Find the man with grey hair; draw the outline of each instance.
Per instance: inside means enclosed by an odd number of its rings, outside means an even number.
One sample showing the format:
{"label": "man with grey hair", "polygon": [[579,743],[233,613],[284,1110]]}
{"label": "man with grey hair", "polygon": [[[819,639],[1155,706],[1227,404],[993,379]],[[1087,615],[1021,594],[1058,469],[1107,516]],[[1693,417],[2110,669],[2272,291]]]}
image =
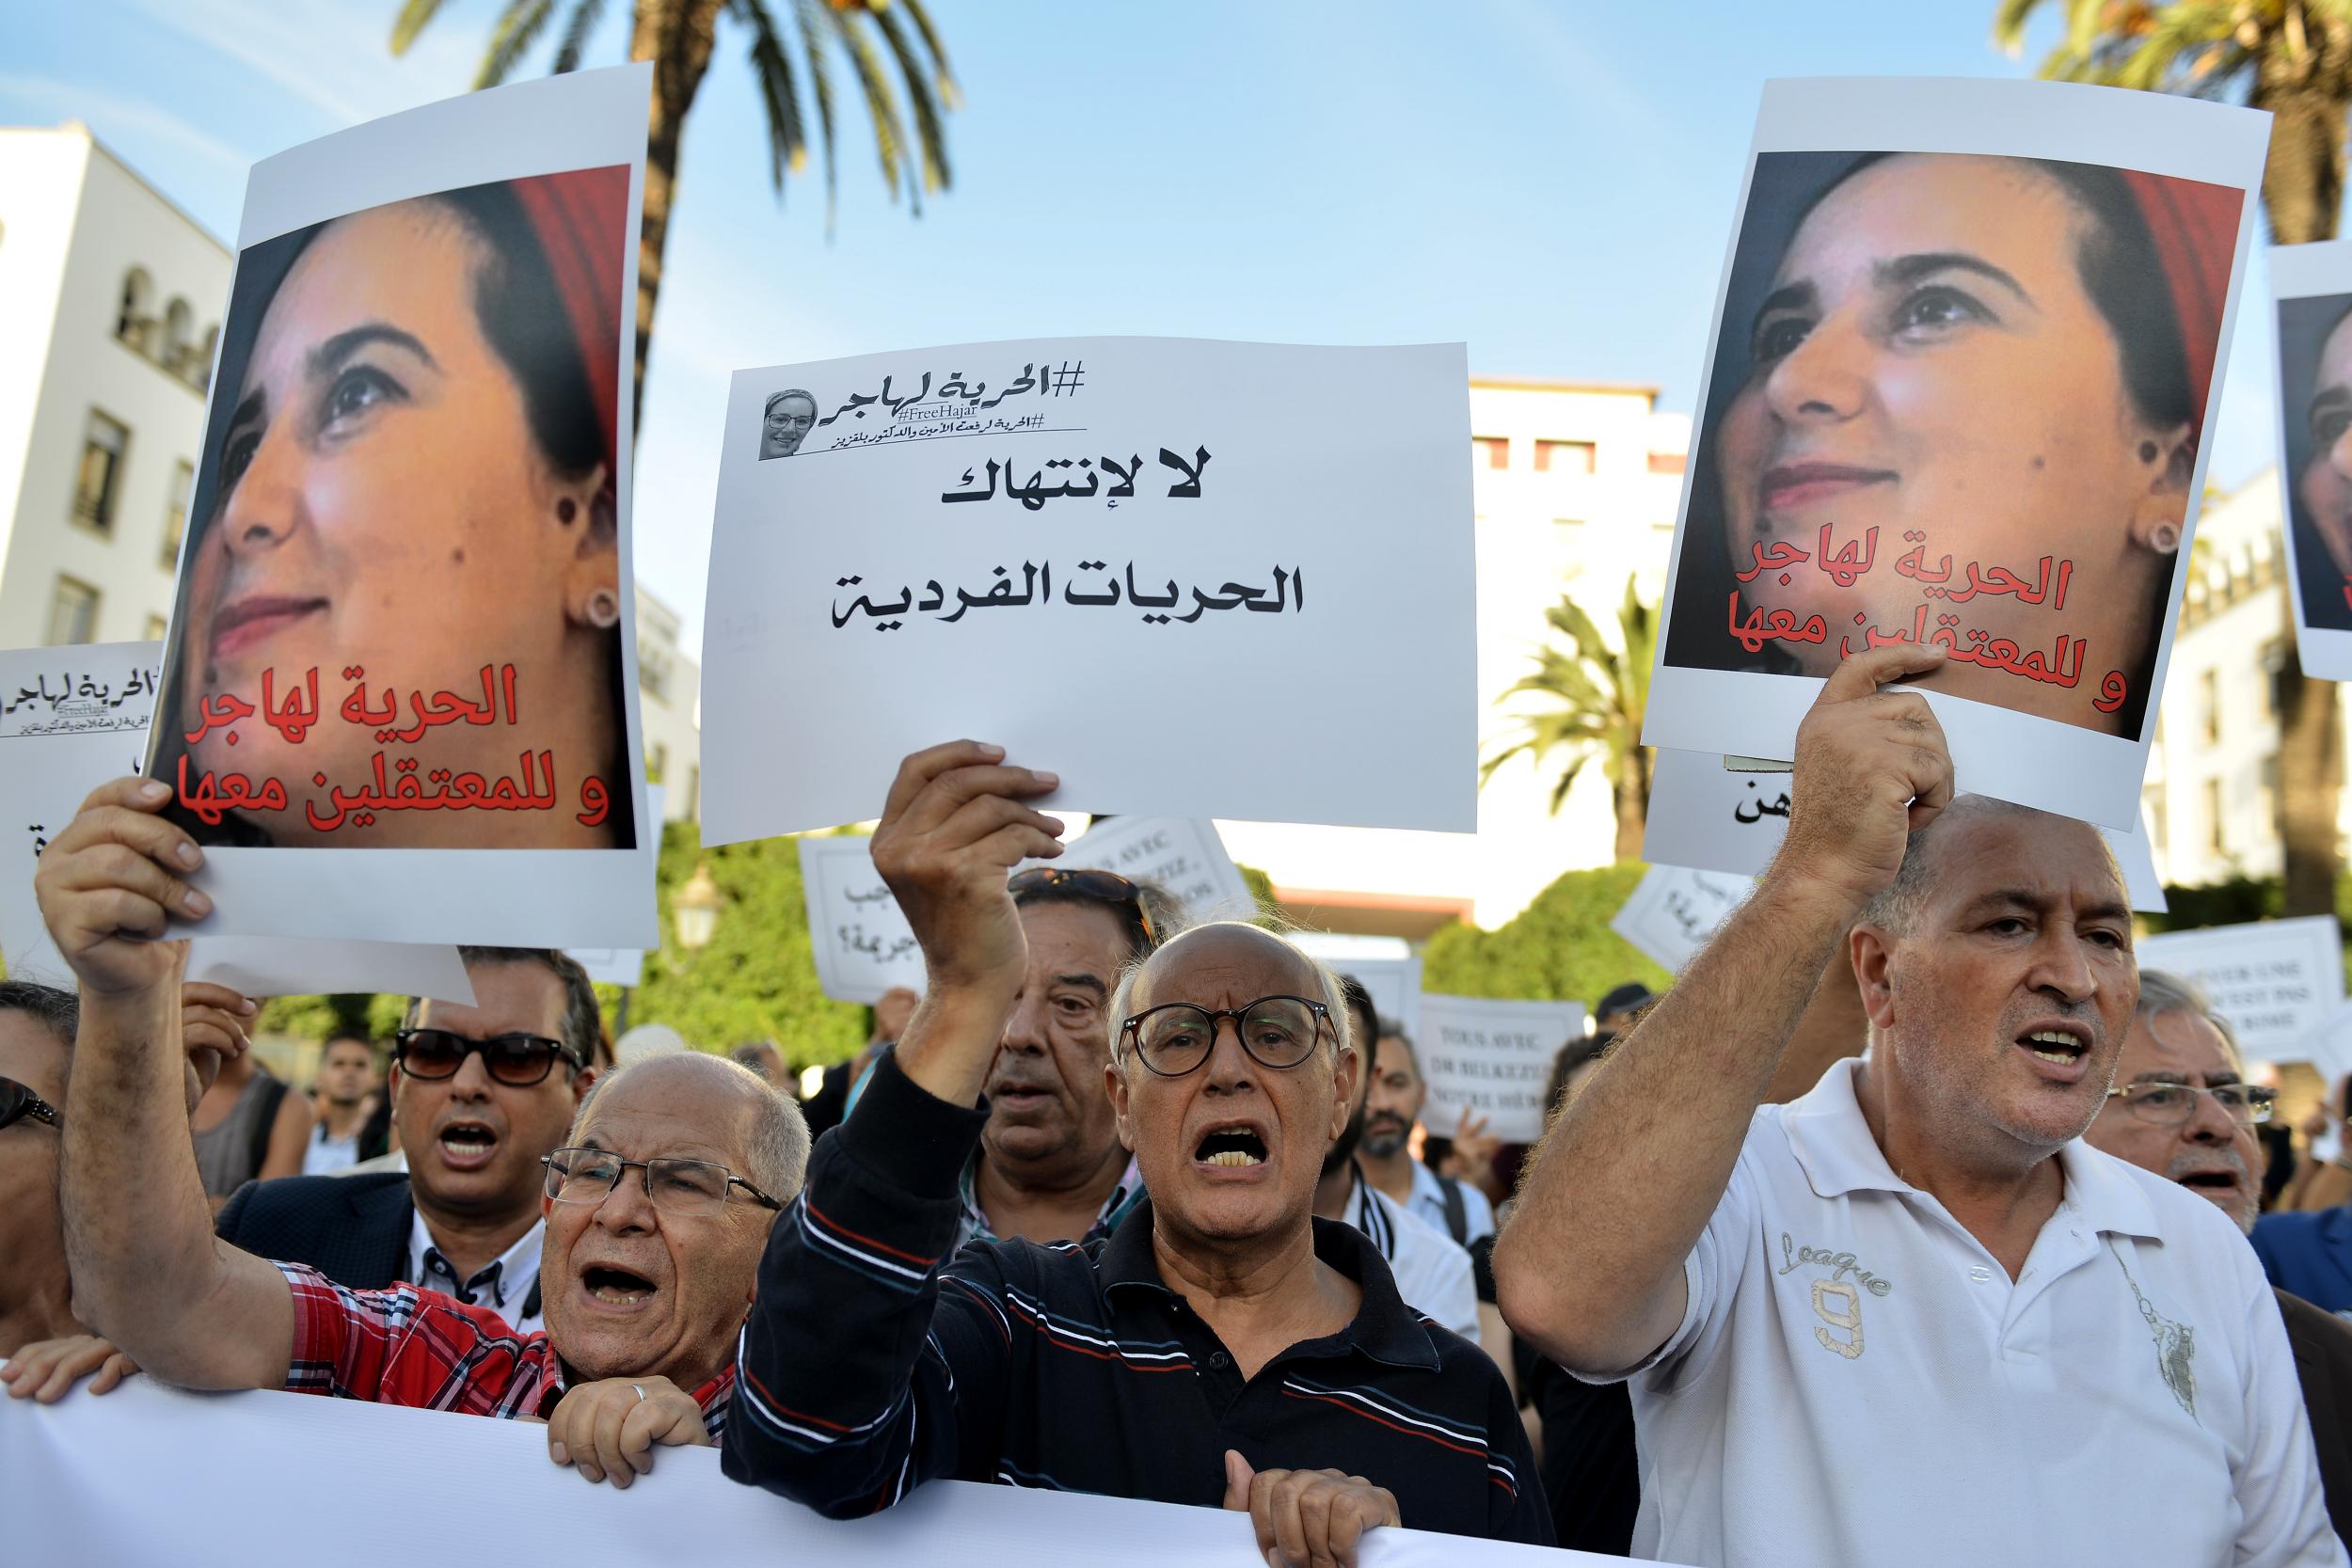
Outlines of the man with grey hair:
{"label": "man with grey hair", "polygon": [[1406,1309],[1377,1250],[1359,1230],[1311,1214],[1323,1154],[1348,1119],[1361,1064],[1336,977],[1285,939],[1248,925],[1205,925],[1158,945],[1105,998],[1102,1084],[1149,1192],[1108,1237],[1048,1247],[1023,1241],[979,1241],[951,1255],[960,1212],[956,1180],[988,1117],[974,1107],[1031,970],[1025,927],[1006,874],[1025,857],[1057,857],[1059,823],[1025,803],[1057,785],[1055,776],[1004,764],[1002,749],[960,741],[914,754],[899,768],[873,842],[874,859],[922,943],[929,991],[895,1053],[878,1062],[865,1096],[814,1156],[807,1193],[771,1239],[741,1350],[739,1407],[723,1468],[836,1517],[873,1513],[931,1479],[983,1480],[1248,1511],[1263,1555],[1352,1564],[1363,1530],[1384,1524],[1550,1544],[1550,1530],[1508,1386],[1478,1348]]}
{"label": "man with grey hair", "polygon": [[[2245,1080],[2245,1064],[2230,1025],[2193,981],[2165,972],[2142,969],[2136,1016],[2117,1060],[2116,1082],[2084,1138],[2092,1146],[2195,1192],[2219,1207],[2241,1230],[2252,1234],[2260,1213],[2265,1155],[2254,1129],[2271,1117],[2277,1091]],[[2331,1519],[2338,1536],[2352,1544],[2352,1324],[2282,1288],[2273,1291],[2293,1352]]]}
{"label": "man with grey hair", "polygon": [[[2109,1085],[2138,993],[2129,902],[2112,855],[2090,825],[1955,792],[1942,728],[1920,692],[1880,688],[1936,672],[1944,650],[1905,643],[1853,655],[1825,680],[1795,739],[1792,816],[1780,851],[1749,897],[1562,1112],[1537,1153],[1494,1257],[1502,1311],[1521,1336],[1588,1381],[1629,1380],[1643,1471],[1634,1555],[1698,1565],[1761,1561],[2338,1563],[2289,1353],[2250,1251],[2209,1202],[2083,1143]],[[1871,1043],[1789,1105],[1759,1103],[1836,946],[1843,942],[1859,987]]]}
{"label": "man with grey hair", "polygon": [[759,454],[760,461],[793,455],[815,424],[818,411],[815,397],[803,388],[788,388],[771,395],[765,402]]}
{"label": "man with grey hair", "polygon": [[715,1441],[734,1390],[732,1354],[771,1218],[796,1193],[808,1145],[796,1105],[748,1070],[716,1056],[682,1053],[620,1070],[598,1085],[544,1165],[546,1332],[517,1335],[495,1311],[406,1283],[373,1291],[336,1286],[312,1268],[257,1258],[214,1237],[192,1155],[183,1093],[182,942],[160,940],[167,908],[199,924],[210,909],[181,878],[202,860],[191,838],[158,814],[170,794],[129,778],[102,787],[41,858],[35,885],[51,937],[80,982],[81,1012],[63,1131],[62,1207],[75,1304],[89,1326],[163,1382],[199,1389],[274,1388],[482,1415],[548,1418],[551,1458],[624,1487],[651,1465],[654,1445]]}

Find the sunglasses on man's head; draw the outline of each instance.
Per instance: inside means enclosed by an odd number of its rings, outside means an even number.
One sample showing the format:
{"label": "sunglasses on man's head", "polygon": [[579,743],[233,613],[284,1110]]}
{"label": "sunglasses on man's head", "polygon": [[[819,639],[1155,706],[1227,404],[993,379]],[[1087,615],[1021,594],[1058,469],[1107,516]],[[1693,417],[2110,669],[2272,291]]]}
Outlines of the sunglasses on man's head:
{"label": "sunglasses on man's head", "polygon": [[0,1128],[5,1128],[20,1120],[30,1120],[54,1128],[60,1127],[58,1111],[33,1092],[28,1086],[10,1079],[0,1078]]}
{"label": "sunglasses on man's head", "polygon": [[1012,875],[1008,887],[1016,899],[1024,893],[1052,889],[1064,891],[1122,909],[1137,923],[1147,945],[1156,945],[1157,936],[1138,886],[1131,880],[1113,872],[1091,868],[1071,869],[1048,866],[1028,868]]}
{"label": "sunglasses on man's head", "polygon": [[468,1054],[480,1053],[485,1071],[493,1081],[511,1086],[532,1086],[547,1079],[558,1058],[577,1071],[584,1065],[577,1053],[558,1040],[525,1033],[508,1033],[478,1040],[438,1028],[410,1028],[398,1031],[393,1055],[405,1075],[425,1081],[440,1081],[455,1077]]}

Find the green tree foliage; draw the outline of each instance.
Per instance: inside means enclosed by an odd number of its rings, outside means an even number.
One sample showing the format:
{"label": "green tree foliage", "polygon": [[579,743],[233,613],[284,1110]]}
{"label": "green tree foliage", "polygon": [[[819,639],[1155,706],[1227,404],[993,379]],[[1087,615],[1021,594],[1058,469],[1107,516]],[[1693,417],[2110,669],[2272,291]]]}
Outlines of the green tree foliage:
{"label": "green tree foliage", "polygon": [[1630,577],[1616,613],[1617,638],[1613,646],[1572,597],[1565,594],[1545,618],[1562,646],[1547,645],[1536,655],[1534,671],[1510,687],[1498,702],[1529,693],[1545,699],[1545,705],[1520,716],[1517,737],[1482,764],[1481,784],[1510,759],[1524,753],[1539,768],[1555,749],[1565,753],[1565,766],[1550,797],[1550,811],[1558,813],[1585,763],[1599,757],[1613,787],[1616,822],[1615,854],[1620,861],[1637,860],[1641,853],[1651,769],[1649,752],[1640,744],[1658,633],[1657,607],[1643,604]]}
{"label": "green tree foliage", "polygon": [[1590,1006],[1613,987],[1630,978],[1661,990],[1672,977],[1611,930],[1609,924],[1648,868],[1637,863],[1563,874],[1512,921],[1488,933],[1465,923],[1439,929],[1423,951],[1423,989],[1440,994],[1530,1000],[1578,1000]]}

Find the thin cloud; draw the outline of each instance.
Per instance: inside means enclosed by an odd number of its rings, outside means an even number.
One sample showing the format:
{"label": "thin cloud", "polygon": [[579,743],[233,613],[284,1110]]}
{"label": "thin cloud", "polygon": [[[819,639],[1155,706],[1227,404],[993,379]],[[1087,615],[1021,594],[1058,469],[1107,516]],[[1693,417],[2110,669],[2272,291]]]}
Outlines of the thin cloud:
{"label": "thin cloud", "polygon": [[88,124],[100,139],[120,151],[133,135],[166,142],[220,166],[227,172],[237,176],[254,160],[250,154],[217,139],[158,105],[86,85],[13,75],[0,75],[0,97],[15,106],[12,112],[33,119],[78,119]]}

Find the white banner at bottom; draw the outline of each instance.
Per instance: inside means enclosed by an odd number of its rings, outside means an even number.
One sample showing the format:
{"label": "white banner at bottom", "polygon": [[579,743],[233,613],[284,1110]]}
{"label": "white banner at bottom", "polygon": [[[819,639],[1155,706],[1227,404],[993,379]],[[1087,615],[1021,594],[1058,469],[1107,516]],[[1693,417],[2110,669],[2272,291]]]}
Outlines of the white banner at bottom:
{"label": "white banner at bottom", "polygon": [[[880,1515],[840,1522],[722,1476],[715,1449],[660,1449],[654,1469],[624,1492],[551,1465],[540,1425],[276,1392],[199,1395],[167,1389],[140,1375],[103,1397],[77,1389],[52,1407],[0,1397],[0,1510],[10,1564],[87,1568],[238,1568],[297,1558],[375,1555],[353,1531],[373,1532],[388,1551],[403,1540],[463,1540],[469,1559],[489,1563],[694,1564],[704,1568],[1014,1561],[1049,1567],[1117,1561],[1124,1568],[1252,1568],[1262,1562],[1245,1517],[1217,1510],[955,1481],[931,1483]],[[1608,1564],[1621,1560],[1405,1529],[1378,1529],[1364,1538],[1363,1568]]]}

